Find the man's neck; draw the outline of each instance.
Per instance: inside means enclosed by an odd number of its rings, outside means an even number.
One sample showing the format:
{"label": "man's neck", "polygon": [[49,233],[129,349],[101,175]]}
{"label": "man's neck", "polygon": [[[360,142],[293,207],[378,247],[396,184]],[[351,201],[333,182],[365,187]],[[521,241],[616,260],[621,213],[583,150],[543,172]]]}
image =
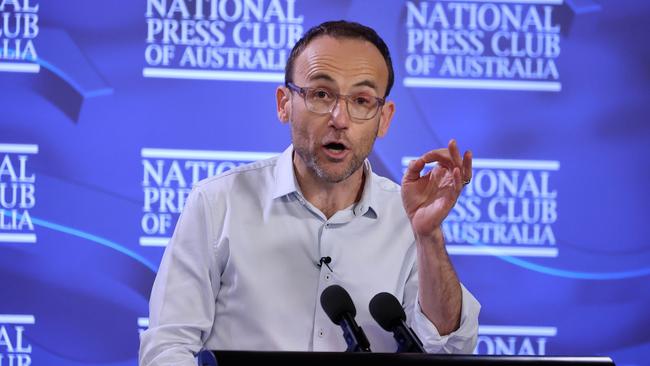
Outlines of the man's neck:
{"label": "man's neck", "polygon": [[361,199],[365,178],[363,166],[343,181],[336,183],[327,182],[320,178],[314,175],[312,171],[299,162],[294,159],[294,170],[298,184],[305,199],[317,208],[329,219],[337,212],[348,207]]}

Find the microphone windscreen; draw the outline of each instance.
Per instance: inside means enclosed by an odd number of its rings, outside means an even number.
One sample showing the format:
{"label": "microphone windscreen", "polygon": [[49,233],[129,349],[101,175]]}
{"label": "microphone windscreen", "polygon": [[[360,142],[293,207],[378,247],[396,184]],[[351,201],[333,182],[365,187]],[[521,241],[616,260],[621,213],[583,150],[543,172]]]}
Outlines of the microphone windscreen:
{"label": "microphone windscreen", "polygon": [[382,328],[388,331],[392,331],[395,326],[399,325],[402,321],[406,321],[406,315],[398,299],[392,294],[385,292],[381,292],[374,296],[369,303],[369,310],[372,316]]}
{"label": "microphone windscreen", "polygon": [[344,313],[350,313],[352,317],[356,316],[356,309],[348,292],[342,287],[338,285],[331,285],[323,291],[320,298],[322,307],[328,316],[335,324],[340,325]]}

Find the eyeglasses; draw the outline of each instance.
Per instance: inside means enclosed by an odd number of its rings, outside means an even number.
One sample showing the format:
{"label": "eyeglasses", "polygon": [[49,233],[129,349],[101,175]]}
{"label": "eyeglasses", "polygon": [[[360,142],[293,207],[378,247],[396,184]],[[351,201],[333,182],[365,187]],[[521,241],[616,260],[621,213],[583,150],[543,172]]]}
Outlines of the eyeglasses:
{"label": "eyeglasses", "polygon": [[385,105],[385,99],[364,94],[344,95],[335,93],[325,88],[321,88],[299,87],[292,83],[287,83],[287,87],[291,90],[296,92],[303,97],[307,109],[314,113],[323,115],[331,113],[337,105],[340,97],[345,100],[347,112],[352,119],[361,120],[369,120],[375,117],[381,106]]}

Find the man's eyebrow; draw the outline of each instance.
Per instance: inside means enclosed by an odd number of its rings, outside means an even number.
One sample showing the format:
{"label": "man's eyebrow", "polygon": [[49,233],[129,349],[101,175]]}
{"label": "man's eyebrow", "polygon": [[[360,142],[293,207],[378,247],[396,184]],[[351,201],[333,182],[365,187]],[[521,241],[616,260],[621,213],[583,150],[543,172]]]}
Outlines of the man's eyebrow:
{"label": "man's eyebrow", "polygon": [[323,80],[331,82],[333,82],[335,81],[332,77],[327,74],[323,73],[317,73],[308,78],[310,81],[319,80]]}
{"label": "man's eyebrow", "polygon": [[366,86],[377,91],[377,87],[376,83],[370,80],[364,80],[354,84],[353,86],[357,87],[358,86]]}
{"label": "man's eyebrow", "polygon": [[[309,81],[319,80],[323,80],[329,82],[335,82],[335,81],[330,75],[323,73],[317,73],[309,77]],[[378,92],[378,88],[376,83],[371,80],[366,79],[358,82],[353,85],[353,87],[366,86]]]}

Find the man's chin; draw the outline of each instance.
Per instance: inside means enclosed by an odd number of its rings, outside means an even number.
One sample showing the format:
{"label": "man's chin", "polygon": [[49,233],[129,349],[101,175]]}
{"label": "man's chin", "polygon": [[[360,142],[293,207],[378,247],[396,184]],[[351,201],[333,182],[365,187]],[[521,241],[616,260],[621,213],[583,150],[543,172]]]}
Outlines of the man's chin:
{"label": "man's chin", "polygon": [[[318,176],[326,182],[331,183],[339,183],[343,182],[351,176],[358,168],[356,169],[348,163],[347,166],[318,166],[317,171]],[[327,164],[330,165],[344,165],[341,163],[336,164]]]}
{"label": "man's chin", "polygon": [[325,182],[333,184],[336,184],[344,182],[351,175],[335,175],[325,174],[327,175],[322,175],[321,177]]}

